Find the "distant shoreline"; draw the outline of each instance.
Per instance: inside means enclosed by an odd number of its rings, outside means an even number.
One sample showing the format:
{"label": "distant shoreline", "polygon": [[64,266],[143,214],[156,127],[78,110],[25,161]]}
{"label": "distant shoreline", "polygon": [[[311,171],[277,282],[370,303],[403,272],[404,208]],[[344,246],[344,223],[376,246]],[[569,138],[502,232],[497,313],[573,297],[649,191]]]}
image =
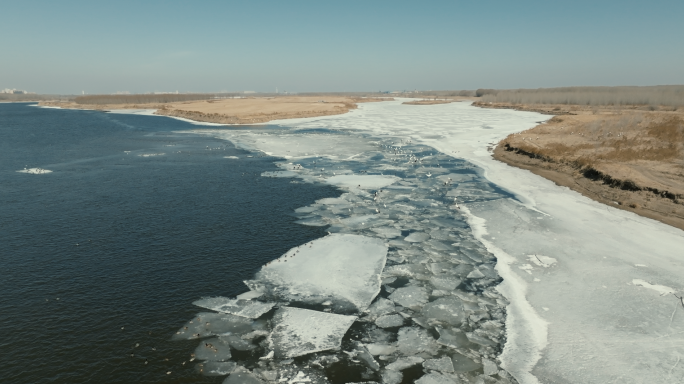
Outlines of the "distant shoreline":
{"label": "distant shoreline", "polygon": [[274,98],[268,97],[232,99],[219,99],[166,103],[132,104],[79,104],[75,102],[61,102],[45,101],[39,102],[39,106],[56,107],[67,109],[111,110],[130,109],[154,109],[157,115],[182,118],[201,122],[232,125],[241,125],[258,124],[276,120],[325,116],[343,114],[359,107],[357,103],[388,101],[394,98],[364,98],[311,96],[287,97]]}

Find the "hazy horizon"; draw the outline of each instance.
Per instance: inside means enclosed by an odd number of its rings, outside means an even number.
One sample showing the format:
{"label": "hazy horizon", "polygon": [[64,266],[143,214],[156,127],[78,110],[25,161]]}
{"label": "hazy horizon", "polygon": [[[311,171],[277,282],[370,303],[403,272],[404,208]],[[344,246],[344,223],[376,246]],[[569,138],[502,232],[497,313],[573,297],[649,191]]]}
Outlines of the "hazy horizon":
{"label": "hazy horizon", "polygon": [[16,3],[3,0],[0,42],[3,52],[0,88],[16,88],[33,92],[58,94],[103,93],[259,91],[319,92],[470,89],[485,88],[535,88],[544,87],[684,84],[684,51],[680,50],[682,2],[579,2],[560,4],[531,1],[439,2],[420,4],[413,2],[347,2],[341,3],[287,2],[253,2],[249,4],[208,1],[190,4],[166,1],[92,3],[81,1]]}

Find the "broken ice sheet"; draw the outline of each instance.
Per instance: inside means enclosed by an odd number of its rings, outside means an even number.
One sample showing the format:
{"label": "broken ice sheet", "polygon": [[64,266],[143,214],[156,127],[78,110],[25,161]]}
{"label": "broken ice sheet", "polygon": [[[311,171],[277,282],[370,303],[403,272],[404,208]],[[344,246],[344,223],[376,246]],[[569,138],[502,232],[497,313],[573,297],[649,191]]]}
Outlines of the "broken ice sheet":
{"label": "broken ice sheet", "polygon": [[195,356],[198,360],[213,361],[225,361],[230,359],[231,357],[230,345],[228,341],[220,338],[212,338],[210,339],[202,340],[194,352]]}
{"label": "broken ice sheet", "polygon": [[397,314],[390,315],[380,316],[374,323],[379,327],[384,328],[388,328],[399,327],[404,325],[404,317]]}
{"label": "broken ice sheet", "polygon": [[453,348],[465,348],[469,346],[470,342],[465,334],[458,329],[453,329],[453,330],[435,327],[439,334],[439,339],[436,341],[440,344]]}
{"label": "broken ice sheet", "polygon": [[276,303],[263,303],[256,301],[235,299],[230,299],[223,297],[213,297],[211,298],[205,298],[193,302],[194,305],[219,312],[228,313],[249,318],[257,318],[270,310]]}
{"label": "broken ice sheet", "polygon": [[414,382],[417,384],[455,384],[458,382],[453,378],[445,374],[434,372],[428,374],[423,376]]}
{"label": "broken ice sheet", "polygon": [[194,339],[213,335],[234,334],[241,334],[250,332],[255,329],[252,327],[253,321],[247,318],[230,314],[226,314],[210,312],[203,312],[198,314],[192,319],[173,336],[173,340],[188,339]]}
{"label": "broken ice sheet", "polygon": [[402,306],[407,307],[413,309],[418,309],[424,305],[428,300],[428,294],[425,288],[413,286],[399,288],[390,295],[389,299]]}
{"label": "broken ice sheet", "polygon": [[410,242],[422,242],[428,240],[430,236],[429,234],[421,232],[416,232],[412,233],[404,239],[405,241]]}
{"label": "broken ice sheet", "polygon": [[270,338],[271,346],[278,358],[291,358],[315,352],[339,348],[343,337],[356,318],[355,316],[347,316],[327,313],[298,308],[282,307],[276,313],[273,319],[274,328]]}
{"label": "broken ice sheet", "polygon": [[427,360],[423,363],[423,367],[427,370],[434,370],[442,372],[450,373],[454,373],[454,367],[451,359],[447,356],[444,356],[438,359],[431,359]]}
{"label": "broken ice sheet", "polygon": [[422,310],[422,314],[429,319],[433,319],[453,325],[458,326],[462,323],[465,318],[465,313],[463,309],[463,305],[461,300],[455,297],[444,297],[436,300],[425,305]]}
{"label": "broken ice sheet", "polygon": [[385,264],[387,251],[387,245],[380,239],[357,235],[343,234],[333,234],[292,249],[278,259],[271,261],[258,272],[253,283],[263,285],[274,297],[284,301],[298,301],[317,304],[330,300],[333,302],[333,309],[344,312],[355,312],[365,310],[380,291],[380,275]]}
{"label": "broken ice sheet", "polygon": [[433,355],[437,352],[439,346],[437,344],[434,339],[427,330],[415,327],[404,327],[399,330],[397,345],[400,353],[406,356],[414,356],[419,353],[424,352]]}

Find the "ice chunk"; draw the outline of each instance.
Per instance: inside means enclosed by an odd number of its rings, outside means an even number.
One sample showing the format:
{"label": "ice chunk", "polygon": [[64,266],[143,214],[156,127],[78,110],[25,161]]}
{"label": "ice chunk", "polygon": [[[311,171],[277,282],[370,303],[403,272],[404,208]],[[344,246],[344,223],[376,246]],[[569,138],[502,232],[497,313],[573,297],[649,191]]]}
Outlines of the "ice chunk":
{"label": "ice chunk", "polygon": [[385,299],[381,297],[369,307],[369,311],[370,315],[376,317],[388,314],[395,313],[395,307],[393,302],[389,300]]}
{"label": "ice chunk", "polygon": [[459,326],[465,318],[462,301],[455,297],[444,297],[436,300],[425,305],[422,310],[422,314],[429,319],[435,319],[455,326]]}
{"label": "ice chunk", "polygon": [[52,173],[52,171],[50,170],[39,168],[27,168],[29,169],[24,168],[26,169],[15,171],[20,173],[35,174],[43,174]]}
{"label": "ice chunk", "polygon": [[196,363],[195,369],[201,374],[208,376],[222,376],[230,374],[237,366],[236,362],[230,361],[209,361],[197,364]]}
{"label": "ice chunk", "polygon": [[460,279],[450,276],[433,276],[430,280],[433,286],[438,289],[448,291],[452,291],[456,289],[456,287],[460,285],[462,281]]}
{"label": "ice chunk", "polygon": [[421,232],[416,232],[412,233],[404,239],[405,241],[410,242],[421,242],[425,241],[429,239],[429,234]]}
{"label": "ice chunk", "polygon": [[477,370],[483,367],[482,365],[475,362],[471,359],[463,355],[458,353],[454,353],[451,358],[455,372],[467,372]]}
{"label": "ice chunk", "polygon": [[227,340],[220,338],[213,338],[211,339],[203,340],[195,350],[195,356],[198,360],[213,361],[225,361],[230,359],[232,355],[231,354],[230,345]]}
{"label": "ice chunk", "polygon": [[397,344],[399,352],[406,356],[414,356],[419,353],[426,352],[430,354],[434,354],[438,348],[438,346],[432,336],[425,329],[414,327],[404,327],[399,330]]}
{"label": "ice chunk", "polygon": [[485,277],[485,276],[480,270],[476,269],[475,269],[467,275],[467,278],[472,279],[480,279]]}
{"label": "ice chunk", "polygon": [[483,368],[484,372],[485,375],[490,376],[498,373],[499,370],[496,364],[492,361],[488,359],[482,359]]}
{"label": "ice chunk", "polygon": [[383,384],[399,384],[401,383],[403,379],[403,375],[401,372],[394,370],[384,370],[381,375]]}
{"label": "ice chunk", "polygon": [[383,344],[376,343],[372,344],[367,344],[366,347],[371,354],[375,356],[380,355],[390,355],[394,353],[396,349],[396,346],[387,344]]}
{"label": "ice chunk", "polygon": [[386,370],[391,370],[400,371],[411,367],[421,363],[425,360],[421,357],[415,356],[409,356],[407,357],[399,358],[394,362],[386,366]]}
{"label": "ice chunk", "polygon": [[485,337],[484,337],[472,332],[467,332],[466,335],[469,341],[473,343],[478,344],[482,346],[490,346],[492,347],[497,345],[497,343]]}
{"label": "ice chunk", "polygon": [[437,372],[433,372],[423,376],[414,382],[417,384],[454,384],[458,383],[451,377]]}
{"label": "ice chunk", "polygon": [[377,371],[380,369],[380,365],[376,362],[369,350],[360,342],[356,342],[355,347],[356,358],[362,361],[370,368],[375,371]]}
{"label": "ice chunk", "polygon": [[176,340],[183,339],[194,339],[213,335],[234,334],[241,334],[253,331],[252,320],[243,317],[230,314],[225,314],[209,312],[204,312],[198,314],[176,333],[172,338]]}
{"label": "ice chunk", "polygon": [[377,227],[371,229],[379,235],[386,238],[395,238],[401,236],[401,231],[398,229],[390,227]]}
{"label": "ice chunk", "polygon": [[278,358],[288,358],[305,355],[309,353],[339,348],[342,338],[348,329],[357,318],[353,316],[346,316],[290,307],[282,307],[276,313],[273,320],[274,328],[270,338],[270,343]]}
{"label": "ice chunk", "polygon": [[425,265],[423,264],[400,264],[387,267],[385,269],[383,272],[383,276],[400,276],[413,277],[421,275],[425,275],[429,273]]}
{"label": "ice chunk", "polygon": [[470,345],[470,342],[467,337],[464,333],[457,329],[451,330],[437,327],[436,330],[438,331],[440,338],[436,341],[440,344],[453,348],[464,348]]}
{"label": "ice chunk", "polygon": [[449,373],[454,373],[454,367],[452,361],[449,357],[445,356],[438,359],[431,359],[427,360],[422,364],[425,369]]}
{"label": "ice chunk", "polygon": [[240,351],[247,351],[252,350],[257,348],[257,346],[248,341],[249,339],[245,339],[236,335],[230,335],[228,336],[219,337],[223,340],[226,340],[229,344],[231,348]]}
{"label": "ice chunk", "polygon": [[375,322],[378,327],[385,328],[398,327],[404,325],[404,318],[397,314],[392,315],[387,315],[379,317]]}
{"label": "ice chunk", "polygon": [[428,295],[425,289],[421,287],[411,286],[399,288],[390,295],[389,298],[396,303],[409,308],[419,308],[423,306],[428,300]]}
{"label": "ice chunk", "polygon": [[236,299],[238,300],[233,300],[223,297],[214,297],[212,298],[206,298],[193,302],[194,305],[224,313],[229,313],[240,316],[250,318],[257,318],[270,310],[276,303],[263,303],[255,301]]}
{"label": "ice chunk", "polygon": [[239,367],[234,370],[223,382],[223,384],[263,384],[263,382],[255,375],[245,368]]}
{"label": "ice chunk", "polygon": [[285,301],[300,301],[312,303],[321,303],[332,299],[335,310],[364,311],[380,291],[380,276],[386,260],[387,247],[381,239],[349,234],[333,234],[292,249],[282,257],[264,266],[252,282],[257,285],[262,284],[272,295]]}
{"label": "ice chunk", "polygon": [[338,175],[325,179],[326,183],[333,185],[350,188],[369,189],[379,189],[385,187],[394,183],[400,179],[399,177],[386,175]]}

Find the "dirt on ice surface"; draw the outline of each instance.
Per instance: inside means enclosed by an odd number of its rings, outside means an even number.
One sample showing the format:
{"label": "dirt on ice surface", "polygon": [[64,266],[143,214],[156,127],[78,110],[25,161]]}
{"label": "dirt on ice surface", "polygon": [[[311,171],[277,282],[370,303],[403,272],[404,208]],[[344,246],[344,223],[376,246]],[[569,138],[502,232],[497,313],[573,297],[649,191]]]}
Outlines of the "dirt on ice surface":
{"label": "dirt on ice surface", "polygon": [[[359,336],[358,341],[331,339],[329,345],[342,345],[342,354],[324,355],[309,363],[327,367],[329,376],[339,371],[338,355],[350,353],[349,358],[371,372],[371,381],[397,383],[415,378],[420,383],[489,382],[552,383],[671,383],[684,381],[684,304],[677,298],[684,290],[684,232],[648,218],[601,204],[523,169],[511,167],[492,158],[489,148],[510,134],[528,129],[551,117],[531,112],[476,108],[465,102],[416,107],[397,101],[365,104],[345,115],[280,121],[283,139],[296,132],[307,138],[297,147],[279,144],[281,139],[258,131],[197,130],[202,133],[228,139],[248,148],[287,158],[278,177],[293,177],[293,182],[324,182],[339,175],[389,175],[399,178],[380,190],[366,189],[362,183],[340,185],[345,192],[339,199],[327,199],[296,211],[303,225],[330,225],[330,232],[385,238],[388,244],[387,264],[382,273],[382,290],[367,310],[352,314],[360,318],[347,333]],[[239,366],[227,379],[260,373],[263,380],[325,380],[313,371],[296,370],[297,360],[275,372],[263,367],[250,372]],[[226,327],[243,333],[241,340],[269,335],[268,326],[258,320],[248,326],[233,318]],[[275,297],[273,289],[253,284],[245,297]],[[335,313],[333,301],[306,310]],[[505,319],[505,334],[496,321]],[[339,317],[340,330],[349,320]],[[361,171],[353,164],[365,164],[367,171]]]}

